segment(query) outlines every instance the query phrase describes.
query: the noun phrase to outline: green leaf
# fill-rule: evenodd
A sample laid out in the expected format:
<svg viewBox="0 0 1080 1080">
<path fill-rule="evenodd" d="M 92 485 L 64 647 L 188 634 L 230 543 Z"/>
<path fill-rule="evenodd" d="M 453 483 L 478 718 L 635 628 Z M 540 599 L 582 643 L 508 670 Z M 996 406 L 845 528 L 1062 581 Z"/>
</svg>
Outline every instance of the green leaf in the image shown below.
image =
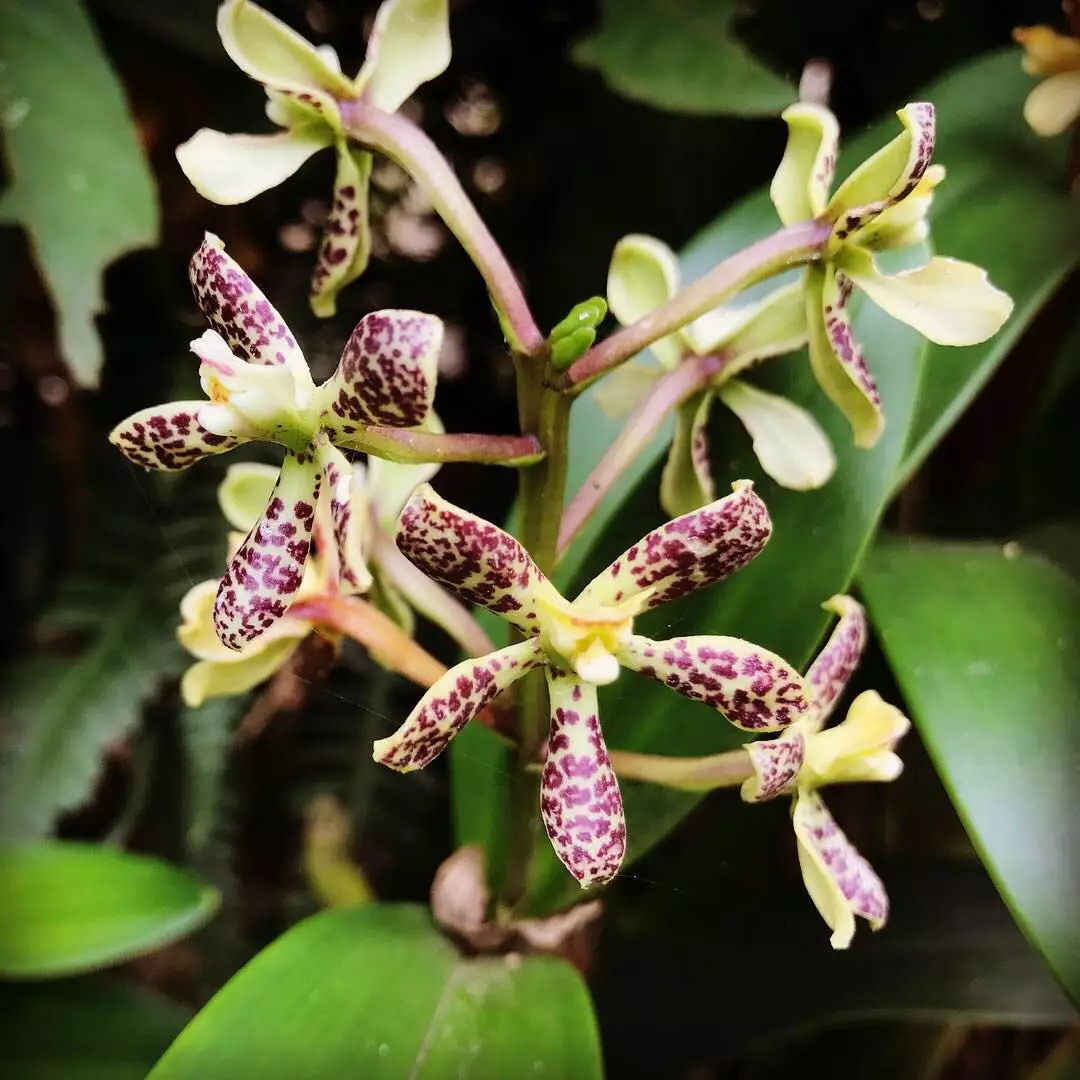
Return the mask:
<svg viewBox="0 0 1080 1080">
<path fill-rule="evenodd" d="M 987 545 L 888 542 L 879 543 L 861 574 L 863 592 L 884 649 L 926 745 L 973 840 L 1014 915 L 1075 1001 L 1080 1001 L 1080 931 L 1076 903 L 1080 893 L 1080 726 L 1080 584 L 1040 559 Z"/>
<path fill-rule="evenodd" d="M 604 0 L 601 30 L 577 44 L 572 55 L 578 63 L 599 69 L 611 86 L 623 95 L 656 107 L 685 113 L 775 116 L 796 98 L 793 85 L 767 69 L 733 36 L 731 24 L 738 6 L 735 0 L 645 0 L 632 4 Z"/>
<path fill-rule="evenodd" d="M 206 922 L 218 907 L 218 894 L 193 876 L 166 863 L 106 847 L 56 841 L 0 848 L 0 975 L 11 977 L 53 977 L 90 971 L 141 955 L 181 938 Z"/>
<path fill-rule="evenodd" d="M 974 262 L 988 270 L 994 283 L 1012 296 L 1017 307 L 1002 331 L 983 345 L 963 349 L 929 345 L 914 423 L 896 485 L 902 486 L 977 394 L 1053 292 L 1080 261 L 1080 219 L 1066 183 L 1065 141 L 1036 137 L 1015 105 L 1029 92 L 1031 82 L 1018 63 L 1016 50 L 1010 48 L 978 59 L 927 92 L 937 109 L 939 127 L 935 160 L 947 165 L 947 180 L 936 190 L 930 215 L 935 248 L 943 254 Z M 1017 227 L 1022 227 L 1024 243 L 1016 243 Z M 992 117 L 992 136 L 985 125 Z"/>
<path fill-rule="evenodd" d="M 421 1080 L 463 1075 L 494 1080 L 525 1075 L 587 1080 L 602 1075 L 597 1032 L 587 991 L 575 969 L 553 958 L 464 958 L 433 926 L 426 911 L 416 906 L 376 905 L 327 911 L 300 923 L 256 957 L 216 995 L 178 1039 L 151 1074 L 152 1080 L 198 1076 L 284 1076 L 302 1080 L 355 1076 Z"/>
<path fill-rule="evenodd" d="M 93 321 L 104 305 L 100 274 L 109 263 L 128 251 L 158 243 L 159 215 L 153 181 L 122 91 L 79 0 L 45 0 L 32 4 L 0 0 L 0 125 L 3 129 L 11 185 L 0 201 L 0 222 L 24 225 L 30 234 L 31 248 L 57 308 L 60 348 L 78 384 L 95 387 L 104 354 Z"/>
<path fill-rule="evenodd" d="M 140 987 L 108 976 L 94 976 L 37 985 L 0 986 L 0 1074 L 19 1080 L 141 1080 L 180 1031 L 191 1015 L 179 1006 Z"/>
<path fill-rule="evenodd" d="M 186 753 L 186 812 L 187 832 L 186 839 L 188 851 L 196 857 L 205 851 L 220 810 L 224 777 L 233 735 L 247 707 L 248 695 L 241 695 L 210 700 L 197 708 L 185 708 L 180 715 L 180 728 Z"/>
</svg>

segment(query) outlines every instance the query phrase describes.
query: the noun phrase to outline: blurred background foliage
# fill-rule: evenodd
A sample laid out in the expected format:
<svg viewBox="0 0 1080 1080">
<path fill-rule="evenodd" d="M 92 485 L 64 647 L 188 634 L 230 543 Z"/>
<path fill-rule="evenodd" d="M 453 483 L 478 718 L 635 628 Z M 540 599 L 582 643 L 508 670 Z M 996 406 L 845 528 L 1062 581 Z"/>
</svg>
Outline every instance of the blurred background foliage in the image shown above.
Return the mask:
<svg viewBox="0 0 1080 1080">
<path fill-rule="evenodd" d="M 764 192 L 785 142 L 778 119 L 809 60 L 827 60 L 844 137 L 864 153 L 893 135 L 892 110 L 941 79 L 939 156 L 951 173 L 934 211 L 940 250 L 980 262 L 1019 302 L 1001 339 L 968 352 L 916 345 L 905 330 L 864 310 L 860 329 L 889 410 L 889 435 L 873 453 L 854 452 L 837 424 L 838 477 L 812 496 L 764 490 L 778 527 L 766 559 L 665 624 L 743 634 L 804 662 L 826 623 L 816 605 L 856 575 L 880 636 L 857 681 L 906 706 L 919 728 L 904 743 L 905 777 L 887 790 L 840 790 L 833 808 L 889 886 L 894 912 L 886 930 L 834 955 L 799 881 L 785 808 L 744 809 L 733 792 L 700 799 L 627 785 L 634 862 L 606 898 L 603 926 L 573 958 L 590 981 L 608 1076 L 766 1078 L 811 1065 L 888 1078 L 1062 1078 L 1080 1075 L 1074 1009 L 1057 984 L 1080 988 L 1080 602 L 1077 263 L 1080 211 L 1069 195 L 1069 138 L 1036 140 L 1019 115 L 1029 84 L 1008 41 L 1014 24 L 1065 23 L 1053 0 L 822 0 L 639 0 L 457 0 L 452 5 L 453 65 L 409 106 L 457 169 L 522 278 L 542 326 L 554 325 L 576 300 L 601 292 L 613 243 L 626 232 L 649 232 L 682 249 L 691 275 L 774 225 Z M 0 841 L 45 841 L 34 867 L 0 865 L 0 972 L 69 978 L 0 984 L 0 1061 L 10 1077 L 143 1077 L 198 1007 L 256 953 L 323 904 L 310 859 L 317 796 L 334 796 L 349 859 L 382 902 L 420 902 L 455 842 L 483 838 L 497 862 L 505 773 L 483 730 L 465 732 L 450 763 L 401 778 L 372 764 L 368 748 L 406 713 L 416 694 L 354 651 L 327 678 L 313 649 L 286 688 L 185 710 L 176 690 L 186 659 L 174 637 L 180 595 L 221 566 L 226 533 L 215 503 L 216 462 L 176 477 L 135 473 L 103 441 L 112 423 L 145 403 L 193 394 L 197 375 L 186 344 L 202 327 L 186 285 L 186 260 L 210 228 L 286 315 L 319 379 L 330 373 L 351 326 L 372 307 L 420 307 L 448 323 L 437 408 L 451 430 L 514 431 L 513 374 L 481 280 L 401 171 L 381 162 L 375 176 L 375 260 L 329 321 L 310 316 L 305 289 L 333 168 L 322 154 L 287 183 L 239 208 L 206 204 L 182 177 L 172 151 L 198 127 L 263 131 L 262 92 L 227 61 L 214 31 L 215 0 L 0 1 L 0 92 L 7 164 L 0 228 L 0 426 L 5 677 L 0 716 Z M 327 913 L 301 925 L 257 960 L 291 980 L 353 978 L 365 954 L 337 946 L 416 930 L 414 907 Z M 735 744 L 685 707 L 625 679 L 604 696 L 610 742 L 619 747 L 699 754 Z M 651 450 L 567 562 L 566 579 L 583 576 L 660 519 Z M 266 6 L 356 69 L 375 3 L 283 0 Z M 561 1020 L 550 1003 L 574 997 L 557 972 L 528 965 L 502 1019 L 478 1013 L 486 1035 Z M 443 494 L 497 521 L 514 498 L 510 472 L 456 464 L 439 474 Z M 580 479 L 613 434 L 588 397 L 579 406 L 574 469 Z M 440 941 L 421 936 L 379 963 L 458 976 Z M 767 376 L 833 423 L 797 357 Z M 757 475 L 743 438 L 716 432 L 718 476 Z M 574 901 L 568 881 L 541 859 L 534 872 L 538 910 Z M 217 1016 L 266 1008 L 252 964 Z M 302 1016 L 286 1034 L 334 1049 L 334 1017 L 305 1028 Z M 55 893 L 81 901 L 56 913 L 26 899 Z M 87 926 L 112 950 L 77 960 Z M 446 659 L 453 648 L 427 626 L 421 643 Z M 114 861 L 88 873 L 85 841 Z M 893 538 L 866 553 L 880 518 Z M 494 1054 L 530 1053 L 508 1034 Z"/>
</svg>

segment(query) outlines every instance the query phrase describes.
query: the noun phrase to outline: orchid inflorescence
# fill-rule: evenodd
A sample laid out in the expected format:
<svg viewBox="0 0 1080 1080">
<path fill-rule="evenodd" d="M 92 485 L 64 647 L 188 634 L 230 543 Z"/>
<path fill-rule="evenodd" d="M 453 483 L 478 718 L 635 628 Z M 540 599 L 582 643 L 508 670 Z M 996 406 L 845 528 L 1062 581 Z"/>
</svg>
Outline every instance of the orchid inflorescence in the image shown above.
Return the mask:
<svg viewBox="0 0 1080 1080">
<path fill-rule="evenodd" d="M 517 365 L 522 436 L 446 435 L 433 410 L 443 323 L 433 315 L 405 310 L 372 311 L 351 332 L 335 373 L 318 387 L 288 326 L 216 237 L 208 235 L 191 262 L 191 286 L 211 329 L 193 342 L 206 398 L 143 409 L 117 426 L 111 439 L 136 465 L 172 471 L 254 440 L 283 447 L 282 467 L 245 463 L 230 468 L 219 494 L 233 533 L 224 577 L 195 586 L 183 601 L 180 639 L 197 658 L 182 687 L 189 704 L 249 689 L 281 669 L 310 634 L 359 636 L 377 660 L 429 686 L 405 722 L 373 747 L 376 760 L 403 773 L 428 766 L 459 732 L 522 679 L 546 679 L 546 694 L 519 695 L 518 784 L 539 784 L 537 813 L 560 860 L 583 887 L 610 883 L 622 865 L 628 841 L 616 766 L 631 779 L 704 789 L 739 782 L 748 803 L 788 794 L 806 887 L 841 948 L 851 942 L 856 914 L 880 927 L 888 910 L 883 885 L 829 815 L 817 791 L 828 782 L 894 779 L 901 767 L 893 750 L 909 723 L 871 691 L 856 698 L 843 724 L 823 729 L 866 645 L 866 615 L 850 596 L 827 602 L 840 622 L 807 673 L 757 644 L 715 632 L 656 640 L 634 632 L 637 615 L 724 580 L 759 555 L 773 530 L 767 508 L 747 478 L 718 499 L 706 428 L 717 400 L 748 429 L 764 473 L 783 486 L 804 490 L 827 483 L 837 464 L 830 442 L 811 412 L 753 384 L 756 366 L 806 346 L 816 381 L 850 422 L 858 446 L 871 446 L 882 433 L 885 412 L 852 326 L 848 301 L 856 289 L 934 342 L 955 345 L 980 342 L 999 330 L 1013 306 L 979 268 L 940 255 L 893 274 L 878 266 L 878 252 L 905 247 L 920 253 L 942 168 L 933 164 L 935 110 L 924 102 L 900 110 L 902 134 L 852 171 L 829 198 L 838 152 L 838 121 L 822 105 L 796 104 L 784 113 L 790 137 L 770 192 L 784 227 L 767 257 L 748 248 L 707 277 L 683 290 L 675 256 L 659 239 L 634 234 L 614 246 L 606 303 L 625 329 L 592 346 L 605 301 L 582 304 L 545 339 L 537 330 L 509 266 L 442 160 L 398 109 L 420 84 L 444 71 L 450 57 L 446 0 L 386 0 L 376 18 L 364 65 L 355 79 L 345 78 L 331 49 L 317 48 L 248 0 L 226 0 L 217 20 L 224 46 L 239 67 L 264 86 L 277 135 L 234 136 L 203 130 L 177 151 L 181 166 L 201 193 L 222 204 L 244 201 L 282 181 L 319 148 L 334 146 L 339 161 L 333 202 L 311 287 L 314 313 L 332 316 L 339 290 L 366 268 L 370 250 L 365 192 L 374 150 L 390 154 L 415 175 L 483 273 Z M 568 601 L 551 583 L 563 505 L 569 405 L 578 392 L 648 348 L 656 363 L 627 365 L 597 392 L 608 409 L 674 409 L 677 418 L 659 500 L 672 519 L 651 530 Z M 777 733 L 720 759 L 668 759 L 608 751 L 599 721 L 598 692 L 625 668 L 660 682 L 750 734 Z M 519 538 L 440 497 L 429 484 L 442 461 L 479 461 L 520 467 L 522 498 Z M 469 657 L 451 668 L 417 662 L 407 646 L 417 611 L 447 630 Z M 496 648 L 464 606 L 477 604 L 510 624 L 513 642 Z M 802 265 L 803 275 L 748 303 L 736 294 L 767 277 Z M 618 473 L 606 464 L 582 488 L 590 500 L 610 487 Z M 548 729 L 533 747 L 524 736 L 528 708 L 533 731 Z"/>
</svg>

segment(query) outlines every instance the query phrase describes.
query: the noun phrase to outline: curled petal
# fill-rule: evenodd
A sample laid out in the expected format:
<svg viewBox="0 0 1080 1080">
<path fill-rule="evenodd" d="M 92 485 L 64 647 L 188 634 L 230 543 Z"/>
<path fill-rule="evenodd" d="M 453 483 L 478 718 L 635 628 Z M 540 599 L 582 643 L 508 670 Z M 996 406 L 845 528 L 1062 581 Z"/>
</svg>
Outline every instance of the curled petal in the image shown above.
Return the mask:
<svg viewBox="0 0 1080 1080">
<path fill-rule="evenodd" d="M 355 91 L 362 91 L 374 106 L 386 112 L 395 112 L 420 86 L 445 71 L 451 58 L 447 0 L 384 0 L 377 13 L 363 65 L 355 81 Z"/>
<path fill-rule="evenodd" d="M 305 359 L 286 323 L 250 278 L 224 250 L 223 241 L 208 232 L 190 262 L 189 276 L 196 301 L 205 318 L 219 332 L 235 355 L 254 364 L 287 366 L 296 378 L 310 384 L 310 376 Z"/>
<path fill-rule="evenodd" d="M 668 300 L 679 288 L 680 276 L 676 257 L 669 247 L 661 241 L 647 235 L 631 234 L 618 241 L 613 252 L 607 278 L 607 299 L 612 314 L 624 325 L 635 323 Z M 677 365 L 687 345 L 684 335 L 674 334 L 651 343 L 649 348 L 665 368 L 670 370 Z"/>
<path fill-rule="evenodd" d="M 130 461 L 147 469 L 170 471 L 185 469 L 204 457 L 231 450 L 245 440 L 239 437 L 215 434 L 200 423 L 198 413 L 208 405 L 205 401 L 171 402 L 142 410 L 129 416 L 110 432 L 109 439 Z"/>
<path fill-rule="evenodd" d="M 1041 25 L 1028 27 L 1018 27 L 1013 30 L 1013 38 L 1024 50 L 1023 68 L 1029 74 L 1036 76 L 1045 76 L 1080 69 L 1080 40 L 1071 36 L 1061 34 L 1048 26 Z"/>
<path fill-rule="evenodd" d="M 1032 90 L 1025 101 L 1023 112 L 1024 118 L 1035 133 L 1044 136 L 1058 135 L 1074 124 L 1080 115 L 1080 71 L 1068 71 L 1051 76 Z"/>
<path fill-rule="evenodd" d="M 843 723 L 808 738 L 804 775 L 799 782 L 816 787 L 831 783 L 854 782 L 886 782 L 897 779 L 904 765 L 893 749 L 910 728 L 910 721 L 899 710 L 883 701 L 875 691 L 866 691 L 855 698 Z"/>
<path fill-rule="evenodd" d="M 926 171 L 914 190 L 903 201 L 890 206 L 850 238 L 851 243 L 872 250 L 896 249 L 924 242 L 929 237 L 929 226 L 927 218 L 937 186 L 945 179 L 946 171 L 944 167 L 934 163 Z"/>
<path fill-rule="evenodd" d="M 781 114 L 788 126 L 788 140 L 784 156 L 770 186 L 770 196 L 783 224 L 788 225 L 817 217 L 824 210 L 834 172 L 839 142 L 839 126 L 835 117 L 826 107 L 801 101 L 789 107 Z"/>
<path fill-rule="evenodd" d="M 753 441 L 753 449 L 764 472 L 782 486 L 792 490 L 813 490 L 826 484 L 835 469 L 835 457 L 828 438 L 812 414 L 784 397 L 766 392 L 742 380 L 732 379 L 722 384 L 716 392 L 722 401 L 740 420 Z"/>
<path fill-rule="evenodd" d="M 634 635 L 618 653 L 619 664 L 663 683 L 688 698 L 699 701 L 720 712 L 733 724 L 743 730 L 757 732 L 775 731 L 787 727 L 811 708 L 812 694 L 801 675 L 781 657 L 742 639 L 710 635 L 656 641 Z"/>
<path fill-rule="evenodd" d="M 370 313 L 359 322 L 346 345 L 335 374 L 318 390 L 324 422 L 346 436 L 354 433 L 357 427 L 370 424 L 411 429 L 423 424 L 429 415 L 435 394 L 438 358 L 443 336 L 443 324 L 438 318 L 417 311 L 385 310 Z"/>
<path fill-rule="evenodd" d="M 793 820 L 798 845 L 799 859 L 805 885 L 816 907 L 832 931 L 831 943 L 834 949 L 847 949 L 854 935 L 856 914 L 868 921 L 874 931 L 885 925 L 888 914 L 888 899 L 882 882 L 840 829 L 816 792 L 800 792 L 795 801 Z"/>
<path fill-rule="evenodd" d="M 651 589 L 646 605 L 650 608 L 683 596 L 705 586 L 722 580 L 751 561 L 763 548 L 771 532 L 771 522 L 765 505 L 756 494 L 750 481 L 742 480 L 731 485 L 734 493 L 660 526 L 626 551 L 588 585 L 579 597 L 603 604 L 618 603 Z"/>
<path fill-rule="evenodd" d="M 242 462 L 229 467 L 224 480 L 219 484 L 217 494 L 219 507 L 231 527 L 246 533 L 253 527 L 270 498 L 279 475 L 279 469 L 267 464 L 248 462 Z"/>
<path fill-rule="evenodd" d="M 528 633 L 538 633 L 537 596 L 557 594 L 522 545 L 514 538 L 496 526 L 445 501 L 428 484 L 417 488 L 401 513 L 396 540 L 399 550 L 425 574 L 444 585 L 466 602 L 480 605 L 497 614 Z"/>
<path fill-rule="evenodd" d="M 805 750 L 805 738 L 800 730 L 792 728 L 776 738 L 768 740 L 758 740 L 744 747 L 750 758 L 754 774 L 743 783 L 740 794 L 743 800 L 751 803 L 765 801 L 791 791 L 803 765 Z"/>
<path fill-rule="evenodd" d="M 864 608 L 850 596 L 836 594 L 821 606 L 840 617 L 826 643 L 813 662 L 806 675 L 813 697 L 813 730 L 819 730 L 828 718 L 858 665 L 866 646 L 868 635 L 868 626 Z"/>
<path fill-rule="evenodd" d="M 298 455 L 288 451 L 272 496 L 260 520 L 248 535 L 232 559 L 218 588 L 213 616 L 214 627 L 223 644 L 232 649 L 241 649 L 245 643 L 256 639 L 282 618 L 300 587 L 309 551 L 316 504 L 321 484 L 320 470 L 313 454 Z"/>
<path fill-rule="evenodd" d="M 929 102 L 910 103 L 896 113 L 905 129 L 900 135 L 861 164 L 835 192 L 825 211 L 836 220 L 834 242 L 841 242 L 886 209 L 902 200 L 914 191 L 929 165 L 935 143 L 936 127 L 934 107 Z"/>
<path fill-rule="evenodd" d="M 344 138 L 337 141 L 337 166 L 333 198 L 318 251 L 310 288 L 310 303 L 315 314 L 322 317 L 335 315 L 337 294 L 346 285 L 361 275 L 367 267 L 371 249 L 371 239 L 368 217 L 368 191 L 373 159 L 369 152 L 353 147 Z"/>
<path fill-rule="evenodd" d="M 847 308 L 853 284 L 845 276 L 822 266 L 809 266 L 806 271 L 806 290 L 805 297 L 809 335 L 809 353 L 812 371 L 821 388 L 847 418 L 852 427 L 856 445 L 865 449 L 874 446 L 883 431 L 884 421 L 879 394 L 871 376 L 861 349 L 855 338 Z"/>
<path fill-rule="evenodd" d="M 599 724 L 596 688 L 569 675 L 557 674 L 548 668 L 547 677 L 551 710 L 551 721 L 547 753 L 541 777 L 540 808 L 545 828 L 557 856 L 583 888 L 606 884 L 616 876 L 625 853 L 626 833 L 622 799 Z"/>
<path fill-rule="evenodd" d="M 922 267 L 893 274 L 883 274 L 878 270 L 871 253 L 855 248 L 844 250 L 838 261 L 846 276 L 892 317 L 911 326 L 929 340 L 938 344 L 961 346 L 981 343 L 996 334 L 1012 312 L 1013 302 L 1009 296 L 991 284 L 985 270 L 970 263 L 944 257 L 935 257 Z"/>
<path fill-rule="evenodd" d="M 267 135 L 227 134 L 204 128 L 175 149 L 177 161 L 190 182 L 204 198 L 221 205 L 240 204 L 280 184 L 295 173 L 312 155 L 332 142 L 332 133 L 322 128 L 308 127 Z"/>
<path fill-rule="evenodd" d="M 716 500 L 716 489 L 711 470 L 708 422 L 716 392 L 708 390 L 685 401 L 676 409 L 674 435 L 661 477 L 660 492 L 660 503 L 665 512 L 673 517 L 693 511 Z"/>
<path fill-rule="evenodd" d="M 185 671 L 180 682 L 181 698 L 188 707 L 195 708 L 213 698 L 243 694 L 270 678 L 285 664 L 297 649 L 304 635 L 278 638 L 263 646 L 260 641 L 255 648 L 251 646 L 234 655 L 238 658 L 233 662 L 199 660 Z"/>
<path fill-rule="evenodd" d="M 705 353 L 722 351 L 725 357 L 724 374 L 729 377 L 764 359 L 794 351 L 806 343 L 807 331 L 802 282 L 797 281 L 773 291 L 758 302 L 740 307 L 722 307 L 700 317 L 690 328 L 696 352 Z"/>
<path fill-rule="evenodd" d="M 393 735 L 373 743 L 373 759 L 402 773 L 424 768 L 443 751 L 451 739 L 493 699 L 544 660 L 537 639 L 529 639 L 479 658 L 467 660 L 451 668 L 432 685 L 405 721 Z"/>
<path fill-rule="evenodd" d="M 319 457 L 327 492 L 335 544 L 337 551 L 339 579 L 351 587 L 349 591 L 364 592 L 371 587 L 372 577 L 367 565 L 368 550 L 371 540 L 371 526 L 370 511 L 364 491 L 362 469 L 358 473 L 340 450 L 327 443 L 320 446 Z"/>
</svg>

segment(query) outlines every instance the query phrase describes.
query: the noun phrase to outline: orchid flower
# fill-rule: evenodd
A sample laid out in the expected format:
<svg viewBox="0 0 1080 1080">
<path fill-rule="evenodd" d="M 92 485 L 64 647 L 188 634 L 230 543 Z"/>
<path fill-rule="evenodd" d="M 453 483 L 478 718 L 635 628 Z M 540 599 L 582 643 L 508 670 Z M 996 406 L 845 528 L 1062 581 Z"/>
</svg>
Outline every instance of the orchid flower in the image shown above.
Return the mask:
<svg viewBox="0 0 1080 1080">
<path fill-rule="evenodd" d="M 654 342 L 650 349 L 659 365 L 624 365 L 601 382 L 597 395 L 603 408 L 616 415 L 648 395 L 655 382 L 690 357 L 714 354 L 724 359 L 723 367 L 706 386 L 683 402 L 676 411 L 674 437 L 661 479 L 660 502 L 669 515 L 685 513 L 717 498 L 711 473 L 707 425 L 716 398 L 737 416 L 753 439 L 754 450 L 764 471 L 782 486 L 798 490 L 818 488 L 831 477 L 836 462 L 829 441 L 811 414 L 785 398 L 766 392 L 737 376 L 764 359 L 793 351 L 807 342 L 806 318 L 801 286 L 797 283 L 774 291 L 756 303 L 713 310 L 674 334 Z M 645 235 L 628 235 L 616 244 L 609 270 L 607 287 L 609 307 L 622 324 L 631 325 L 670 299 L 680 288 L 677 258 L 665 243 Z"/>
<path fill-rule="evenodd" d="M 1030 92 L 1024 104 L 1024 118 L 1036 134 L 1047 136 L 1060 134 L 1080 119 L 1080 39 L 1061 34 L 1047 25 L 1015 28 L 1012 36 L 1024 49 L 1023 68 L 1030 75 L 1047 77 Z"/>
<path fill-rule="evenodd" d="M 810 691 L 796 671 L 780 657 L 739 638 L 707 635 L 656 641 L 633 633 L 634 616 L 725 578 L 759 554 L 772 531 L 768 512 L 749 481 L 739 481 L 728 496 L 658 527 L 619 557 L 571 602 L 561 597 L 519 542 L 501 529 L 443 500 L 427 485 L 417 488 L 401 513 L 397 546 L 417 567 L 468 602 L 477 603 L 507 620 L 526 640 L 453 667 L 430 688 L 395 734 L 374 743 L 374 759 L 404 773 L 427 766 L 486 703 L 535 668 L 545 670 L 550 700 L 550 730 L 541 778 L 540 815 L 558 857 L 583 887 L 606 883 L 615 877 L 624 854 L 626 836 L 621 796 L 598 720 L 597 687 L 615 681 L 622 666 L 659 681 L 687 697 L 710 706 L 746 732 L 780 731 L 809 709 Z"/>
<path fill-rule="evenodd" d="M 805 297 L 811 367 L 821 387 L 851 422 L 857 446 L 870 447 L 878 440 L 884 424 L 879 395 L 852 329 L 848 305 L 853 287 L 864 291 L 876 305 L 939 345 L 973 345 L 994 335 L 1012 311 L 1012 299 L 990 284 L 985 271 L 972 264 L 939 256 L 916 268 L 888 275 L 877 266 L 874 252 L 921 243 L 929 233 L 926 218 L 935 186 L 944 178 L 944 169 L 929 165 L 935 142 L 935 113 L 931 103 L 912 103 L 897 112 L 904 132 L 856 168 L 828 199 L 839 143 L 838 123 L 828 108 L 799 102 L 783 112 L 789 131 L 786 152 L 771 184 L 771 198 L 784 225 L 819 217 L 835 223 L 823 257 L 805 270 Z"/>
<path fill-rule="evenodd" d="M 833 948 L 847 948 L 855 933 L 855 915 L 866 919 L 875 931 L 883 926 L 888 914 L 888 898 L 880 879 L 839 828 L 817 791 L 829 783 L 894 780 L 903 768 L 893 748 L 911 727 L 907 718 L 873 691 L 862 692 L 851 705 L 845 721 L 831 728 L 822 730 L 860 659 L 867 640 L 867 624 L 863 608 L 849 596 L 836 596 L 824 605 L 840 617 L 836 628 L 804 678 L 811 694 L 810 707 L 776 739 L 756 741 L 747 746 L 755 774 L 742 785 L 742 798 L 755 803 L 788 793 L 793 796 L 792 815 L 802 873 L 809 894 L 832 932 Z"/>
<path fill-rule="evenodd" d="M 245 202 L 291 177 L 315 152 L 333 145 L 337 156 L 334 195 L 311 283 L 310 301 L 317 316 L 334 315 L 338 291 L 366 269 L 371 250 L 367 194 L 372 165 L 372 153 L 349 143 L 341 121 L 338 102 L 363 98 L 382 111 L 394 113 L 419 86 L 445 71 L 451 57 L 447 0 L 386 0 L 378 10 L 363 65 L 354 79 L 342 74 L 336 53 L 329 46 L 316 47 L 259 6 L 246 0 L 227 0 L 218 11 L 217 27 L 224 49 L 239 68 L 266 88 L 268 118 L 283 130 L 267 135 L 231 135 L 204 128 L 176 150 L 177 160 L 194 187 L 209 201 L 229 205 Z"/>
<path fill-rule="evenodd" d="M 359 561 L 348 556 L 360 543 L 359 524 L 351 513 L 352 468 L 339 447 L 371 450 L 364 437 L 380 427 L 415 429 L 430 421 L 443 328 L 439 318 L 414 311 L 378 311 L 365 316 L 354 330 L 332 377 L 316 388 L 302 353 L 284 321 L 242 269 L 224 251 L 220 240 L 209 234 L 191 261 L 191 279 L 200 309 L 213 327 L 190 345 L 200 360 L 200 378 L 209 401 L 180 401 L 141 410 L 117 425 L 109 438 L 133 463 L 157 470 L 183 470 L 204 456 L 224 452 L 250 440 L 272 441 L 286 447 L 285 459 L 263 514 L 232 557 L 216 594 L 213 615 L 216 632 L 226 648 L 236 649 L 265 633 L 283 616 L 300 589 L 309 552 L 320 488 L 326 480 L 343 578 L 354 574 Z"/>
</svg>

